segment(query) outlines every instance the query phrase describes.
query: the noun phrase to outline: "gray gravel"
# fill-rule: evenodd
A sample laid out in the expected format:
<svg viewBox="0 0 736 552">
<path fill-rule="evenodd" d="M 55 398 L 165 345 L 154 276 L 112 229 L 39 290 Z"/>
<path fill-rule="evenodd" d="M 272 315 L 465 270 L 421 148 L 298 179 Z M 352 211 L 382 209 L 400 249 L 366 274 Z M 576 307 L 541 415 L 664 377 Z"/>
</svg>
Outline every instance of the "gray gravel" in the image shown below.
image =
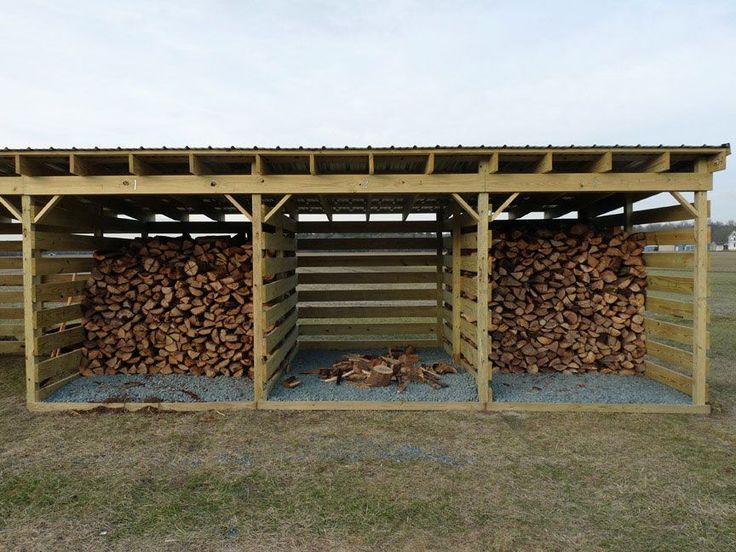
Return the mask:
<svg viewBox="0 0 736 552">
<path fill-rule="evenodd" d="M 78 378 L 63 387 L 47 398 L 47 402 L 188 402 L 211 401 L 253 401 L 253 388 L 251 380 L 244 378 L 236 378 L 221 376 L 213 378 L 181 374 L 157 375 L 130 375 L 119 374 Z"/>
<path fill-rule="evenodd" d="M 493 399 L 498 402 L 607 403 L 627 404 L 634 403 L 667 404 L 688 404 L 692 401 L 689 396 L 665 385 L 642 376 L 627 376 L 612 374 L 568 374 L 546 373 L 528 374 L 494 373 L 492 379 Z"/>
<path fill-rule="evenodd" d="M 386 349 L 362 349 L 353 351 L 317 350 L 301 351 L 292 362 L 290 373 L 281 378 L 291 375 L 295 376 L 303 383 L 294 389 L 285 389 L 279 381 L 272 390 L 268 400 L 281 401 L 432 401 L 438 402 L 453 401 L 478 401 L 477 386 L 472 375 L 466 372 L 443 375 L 442 378 L 450 387 L 435 390 L 428 384 L 410 383 L 404 392 L 399 394 L 395 385 L 381 388 L 358 388 L 348 382 L 343 382 L 339 385 L 322 381 L 318 376 L 301 374 L 301 370 L 329 367 L 348 353 L 377 355 L 386 353 Z M 432 363 L 441 361 L 452 363 L 451 357 L 442 349 L 434 348 L 417 350 L 422 363 Z"/>
</svg>

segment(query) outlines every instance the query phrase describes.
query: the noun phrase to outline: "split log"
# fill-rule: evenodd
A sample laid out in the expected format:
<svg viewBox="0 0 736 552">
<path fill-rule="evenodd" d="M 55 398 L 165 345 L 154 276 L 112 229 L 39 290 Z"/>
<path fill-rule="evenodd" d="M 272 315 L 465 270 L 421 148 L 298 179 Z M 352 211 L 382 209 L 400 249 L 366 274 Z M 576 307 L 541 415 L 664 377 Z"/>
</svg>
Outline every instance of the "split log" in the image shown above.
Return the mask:
<svg viewBox="0 0 736 552">
<path fill-rule="evenodd" d="M 489 307 L 491 314 L 490 332 L 493 345 L 489 354 L 494 367 L 506 372 L 524 372 L 553 371 L 570 373 L 581 372 L 643 372 L 646 349 L 643 320 L 647 280 L 642 256 L 645 243 L 644 234 L 627 234 L 620 228 L 604 233 L 577 223 L 566 231 L 553 232 L 546 229 L 527 231 L 494 232 L 492 245 L 491 296 Z M 463 315 L 473 325 L 476 321 Z"/>
<path fill-rule="evenodd" d="M 239 377 L 253 374 L 252 246 L 240 236 L 233 237 L 165 238 L 135 239 L 123 251 L 95 253 L 96 264 L 86 285 L 83 302 L 83 326 L 87 333 L 80 370 L 83 375 L 112 374 L 149 374 L 188 373 L 207 376 L 224 375 Z"/>
</svg>

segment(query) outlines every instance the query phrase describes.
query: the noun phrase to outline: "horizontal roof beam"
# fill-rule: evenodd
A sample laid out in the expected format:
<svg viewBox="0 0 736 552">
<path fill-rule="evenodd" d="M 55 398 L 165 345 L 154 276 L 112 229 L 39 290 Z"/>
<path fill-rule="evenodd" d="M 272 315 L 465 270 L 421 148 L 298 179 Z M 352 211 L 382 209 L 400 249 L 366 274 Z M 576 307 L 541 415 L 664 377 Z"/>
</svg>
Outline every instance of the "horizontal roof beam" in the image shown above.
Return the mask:
<svg viewBox="0 0 736 552">
<path fill-rule="evenodd" d="M 193 175 L 149 176 L 88 176 L 0 177 L 0 195 L 137 195 L 172 194 L 245 194 L 258 193 L 281 194 L 395 194 L 428 193 L 432 194 L 489 192 L 494 193 L 521 193 L 544 192 L 548 193 L 581 192 L 707 191 L 712 189 L 712 173 L 590 173 L 502 174 L 377 175 L 234 175 L 200 176 Z"/>
</svg>

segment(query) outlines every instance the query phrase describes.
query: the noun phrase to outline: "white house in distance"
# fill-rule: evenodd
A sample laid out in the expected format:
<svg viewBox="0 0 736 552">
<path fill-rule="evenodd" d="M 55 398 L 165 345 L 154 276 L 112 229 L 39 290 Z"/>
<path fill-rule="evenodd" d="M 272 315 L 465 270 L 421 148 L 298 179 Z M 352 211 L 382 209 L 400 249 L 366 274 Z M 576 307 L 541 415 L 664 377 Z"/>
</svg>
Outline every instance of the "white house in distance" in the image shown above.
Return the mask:
<svg viewBox="0 0 736 552">
<path fill-rule="evenodd" d="M 735 230 L 729 235 L 728 240 L 728 244 L 727 249 L 730 250 L 736 250 L 736 230 Z"/>
</svg>

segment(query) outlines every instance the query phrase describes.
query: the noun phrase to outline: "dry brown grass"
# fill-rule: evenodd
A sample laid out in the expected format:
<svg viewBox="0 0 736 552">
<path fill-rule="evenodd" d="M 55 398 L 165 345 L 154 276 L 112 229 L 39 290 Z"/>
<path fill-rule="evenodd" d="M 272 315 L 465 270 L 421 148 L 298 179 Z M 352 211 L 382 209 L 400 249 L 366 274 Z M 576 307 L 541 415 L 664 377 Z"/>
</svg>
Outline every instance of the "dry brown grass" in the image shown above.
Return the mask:
<svg viewBox="0 0 736 552">
<path fill-rule="evenodd" d="M 142 550 L 146 549 L 259 550 L 420 550 L 736 550 L 736 390 L 733 311 L 736 306 L 736 273 L 714 279 L 718 307 L 713 314 L 712 416 L 599 414 L 263 412 L 180 414 L 29 414 L 23 406 L 19 359 L 3 361 L 0 377 L 0 548 L 38 550 Z"/>
</svg>

